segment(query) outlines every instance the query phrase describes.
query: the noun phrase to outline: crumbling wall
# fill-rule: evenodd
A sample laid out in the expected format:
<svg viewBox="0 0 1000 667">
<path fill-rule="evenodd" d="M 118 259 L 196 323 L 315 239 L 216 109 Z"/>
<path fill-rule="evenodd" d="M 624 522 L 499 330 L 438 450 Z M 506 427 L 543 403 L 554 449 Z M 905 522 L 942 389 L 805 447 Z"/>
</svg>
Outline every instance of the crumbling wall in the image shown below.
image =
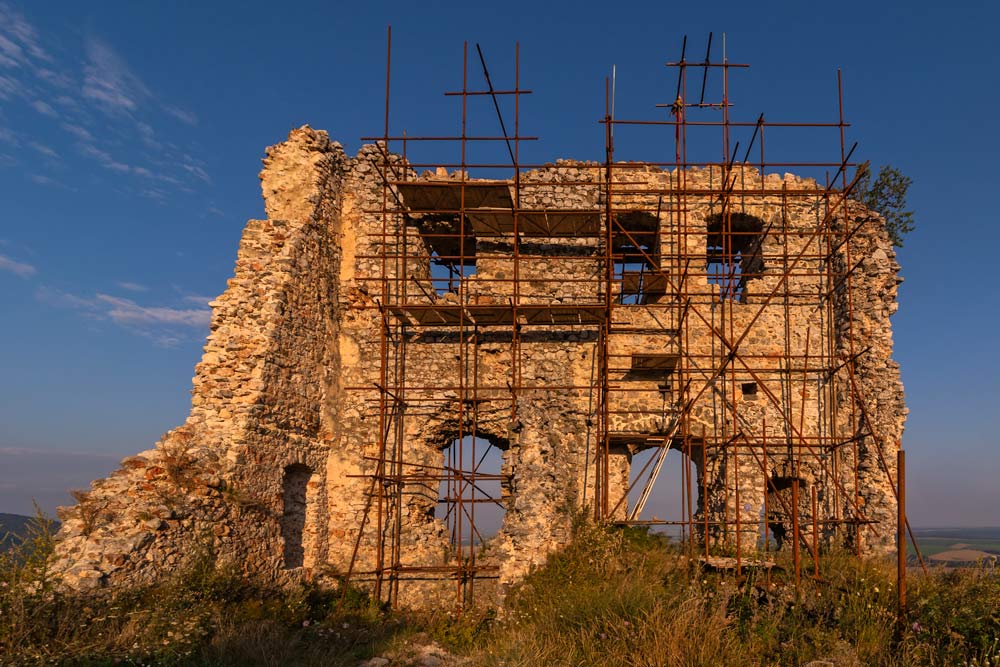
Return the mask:
<svg viewBox="0 0 1000 667">
<path fill-rule="evenodd" d="M 513 582 L 570 538 L 572 513 L 593 504 L 597 489 L 600 336 L 594 324 L 531 326 L 516 341 L 517 372 L 530 380 L 521 388 L 514 381 L 512 330 L 479 331 L 474 338 L 455 327 L 398 327 L 387 304 L 510 304 L 516 271 L 519 304 L 574 305 L 604 303 L 601 243 L 591 238 L 532 239 L 517 246 L 504 237 L 478 241 L 481 255 L 457 292 L 433 288 L 427 241 L 416 229 L 442 221 L 408 219 L 395 211 L 393 180 L 418 178 L 401 158 L 370 144 L 350 158 L 322 132 L 303 127 L 269 150 L 261 176 L 267 219 L 247 223 L 228 290 L 213 303 L 212 330 L 194 380 L 191 416 L 152 450 L 131 458 L 65 515 L 53 570 L 75 587 L 148 581 L 174 568 L 198 543 L 270 582 L 305 576 L 329 582 L 348 572 L 367 582 L 382 562 L 402 568 L 448 566 L 453 546 L 435 510 L 446 449 L 460 435 L 477 435 L 502 450 L 504 525 L 477 558 L 498 570 L 500 583 Z M 864 516 L 882 523 L 864 530 L 862 550 L 872 554 L 891 547 L 895 505 L 889 480 L 906 413 L 888 318 L 894 312 L 898 266 L 880 220 L 860 206 L 832 222 L 835 230 L 857 230 L 834 254 L 834 274 L 851 273 L 830 298 L 822 260 L 831 249 L 819 200 L 782 198 L 781 189 L 818 190 L 814 181 L 735 168 L 741 188 L 769 193 L 739 198 L 740 222 L 760 231 L 756 253 L 742 267 L 755 274 L 732 299 L 699 275 L 688 276 L 691 289 L 708 296 L 690 307 L 673 308 L 667 293 L 646 304 L 615 308 L 608 341 L 609 494 L 613 507 L 628 487 L 631 459 L 657 437 L 675 449 L 687 442 L 695 470 L 700 537 L 716 545 L 753 551 L 763 508 L 776 532 L 790 525 L 791 480 L 799 482 L 798 515 L 807 537 L 814 489 L 822 516 Z M 721 167 L 673 171 L 642 165 L 621 165 L 614 177 L 622 192 L 611 200 L 616 213 L 659 229 L 658 245 L 648 250 L 675 281 L 688 272 L 691 259 L 709 262 L 711 230 L 719 226 Z M 563 161 L 522 175 L 521 207 L 603 211 L 601 165 Z M 455 595 L 452 579 L 412 581 L 399 589 L 402 604 L 427 605 Z M 385 542 L 389 508 L 378 505 L 376 486 L 403 472 L 410 476 L 392 520 L 400 525 L 398 545 Z M 686 385 L 628 366 L 633 355 L 651 352 L 675 356 Z M 848 369 L 812 386 L 807 380 L 809 357 L 823 352 Z M 852 441 L 863 421 L 875 432 L 848 446 L 813 455 L 809 442 Z M 821 527 L 824 544 L 851 542 L 852 533 L 834 522 Z M 684 193 L 684 233 L 671 201 L 675 191 Z M 454 389 L 459 377 L 467 386 L 486 387 L 470 398 Z M 610 518 L 624 518 L 628 507 L 620 502 Z M 437 173 L 432 178 L 462 180 L 466 175 Z M 720 368 L 731 344 L 740 351 Z"/>
<path fill-rule="evenodd" d="M 201 545 L 249 572 L 278 581 L 285 573 L 280 522 L 284 510 L 283 475 L 286 466 L 303 465 L 319 473 L 326 472 L 328 426 L 320 419 L 329 377 L 338 363 L 330 341 L 336 334 L 339 206 L 338 196 L 345 158 L 339 145 L 330 142 L 326 134 L 306 127 L 293 131 L 287 142 L 269 149 L 261 179 L 269 220 L 249 221 L 242 235 L 234 274 L 224 294 L 212 302 L 211 331 L 193 381 L 191 413 L 183 426 L 166 434 L 155 448 L 126 459 L 109 478 L 95 482 L 80 504 L 63 510 L 53 571 L 72 587 L 145 582 L 174 569 Z M 325 490 L 320 480 L 313 480 L 316 519 L 305 524 L 317 533 L 306 540 L 314 548 L 313 561 L 326 559 Z"/>
<path fill-rule="evenodd" d="M 893 246 L 881 218 L 859 205 L 852 205 L 849 216 L 841 224 L 851 240 L 840 250 L 839 264 L 850 281 L 850 290 L 839 289 L 837 304 L 838 352 L 846 364 L 847 384 L 854 385 L 853 400 L 845 412 L 845 425 L 856 424 L 857 431 L 865 435 L 858 442 L 857 479 L 850 475 L 845 483 L 857 494 L 857 502 L 868 519 L 874 522 L 854 534 L 862 553 L 883 553 L 895 550 L 897 457 L 907 413 L 899 366 L 892 357 L 893 339 L 890 318 L 897 310 L 898 285 L 903 282 Z M 844 464 L 849 471 L 855 464 L 852 450 L 844 449 Z"/>
</svg>

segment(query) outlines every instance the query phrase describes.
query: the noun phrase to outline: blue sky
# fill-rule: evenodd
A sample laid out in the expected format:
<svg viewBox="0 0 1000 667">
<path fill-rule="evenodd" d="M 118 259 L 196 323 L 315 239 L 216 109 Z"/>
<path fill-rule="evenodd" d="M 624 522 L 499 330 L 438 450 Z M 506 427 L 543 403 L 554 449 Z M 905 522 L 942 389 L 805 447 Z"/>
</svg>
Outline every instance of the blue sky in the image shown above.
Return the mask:
<svg viewBox="0 0 1000 667">
<path fill-rule="evenodd" d="M 0 0 L 0 507 L 0 511 L 30 512 L 33 496 L 48 510 L 67 499 L 64 491 L 105 473 L 123 456 L 150 447 L 162 432 L 182 422 L 188 410 L 190 381 L 208 326 L 207 301 L 226 287 L 244 220 L 263 216 L 257 174 L 264 149 L 304 122 L 324 129 L 354 152 L 361 136 L 382 132 L 386 25 L 393 24 L 393 130 L 424 134 L 453 129 L 460 118 L 458 106 L 439 92 L 461 86 L 461 40 L 482 44 L 495 82 L 510 82 L 514 41 L 521 43 L 522 85 L 536 91 L 522 106 L 522 132 L 541 137 L 525 149 L 526 159 L 601 158 L 604 77 L 616 63 L 618 117 L 656 117 L 655 103 L 672 101 L 674 78 L 661 64 L 677 57 L 682 34 L 690 35 L 690 54 L 702 57 L 707 32 L 727 33 L 728 55 L 753 67 L 733 76 L 734 113 L 750 120 L 836 120 L 836 68 L 843 68 L 849 138 L 873 164 L 892 163 L 914 179 L 909 198 L 919 224 L 900 253 L 904 277 L 895 335 L 911 413 L 904 442 L 908 450 L 910 514 L 914 525 L 1000 525 L 997 299 L 991 249 L 1000 245 L 995 209 L 985 199 L 995 191 L 997 59 L 993 44 L 1000 8 L 989 2 L 703 3 L 489 3 L 258 3 L 21 2 Z M 671 147 L 621 135 L 619 156 L 647 159 Z M 772 158 L 794 148 L 833 151 L 829 136 L 799 144 L 775 138 Z M 488 122 L 490 109 L 472 122 Z"/>
</svg>

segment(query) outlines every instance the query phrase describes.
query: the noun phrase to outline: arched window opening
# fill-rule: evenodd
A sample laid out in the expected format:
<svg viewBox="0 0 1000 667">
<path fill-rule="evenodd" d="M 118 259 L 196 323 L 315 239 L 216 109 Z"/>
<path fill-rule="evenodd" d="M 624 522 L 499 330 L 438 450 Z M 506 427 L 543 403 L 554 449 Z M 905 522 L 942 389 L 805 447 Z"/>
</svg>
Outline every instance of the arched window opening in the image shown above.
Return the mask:
<svg viewBox="0 0 1000 667">
<path fill-rule="evenodd" d="M 697 502 L 698 486 L 696 469 L 687 456 L 678 449 L 655 447 L 648 447 L 633 454 L 629 474 L 630 491 L 627 500 L 628 506 L 627 515 L 629 520 L 649 525 L 653 531 L 660 532 L 676 540 L 685 537 L 690 503 Z M 694 516 L 696 508 L 690 508 L 690 515 Z"/>
<path fill-rule="evenodd" d="M 760 219 L 744 213 L 711 214 L 707 219 L 706 260 L 706 272 L 709 285 L 717 288 L 720 300 L 745 302 L 747 281 L 762 277 L 764 270 L 763 256 L 761 251 L 763 224 Z"/>
<path fill-rule="evenodd" d="M 614 279 L 620 286 L 618 301 L 623 304 L 643 304 L 657 301 L 665 293 L 666 281 L 660 266 L 659 218 L 647 212 L 636 211 L 615 216 L 612 232 L 612 252 L 614 263 Z"/>
<path fill-rule="evenodd" d="M 507 483 L 503 471 L 503 459 L 506 448 L 505 444 L 478 437 L 467 436 L 453 441 L 443 449 L 444 459 L 437 503 L 433 515 L 444 522 L 453 546 L 480 546 L 496 535 L 502 527 L 505 515 Z"/>
<path fill-rule="evenodd" d="M 312 515 L 315 510 L 315 495 L 318 485 L 311 468 L 303 464 L 291 464 L 284 469 L 283 488 L 283 510 L 280 522 L 281 533 L 284 543 L 283 556 L 285 569 L 291 569 L 312 566 L 315 519 Z"/>
</svg>

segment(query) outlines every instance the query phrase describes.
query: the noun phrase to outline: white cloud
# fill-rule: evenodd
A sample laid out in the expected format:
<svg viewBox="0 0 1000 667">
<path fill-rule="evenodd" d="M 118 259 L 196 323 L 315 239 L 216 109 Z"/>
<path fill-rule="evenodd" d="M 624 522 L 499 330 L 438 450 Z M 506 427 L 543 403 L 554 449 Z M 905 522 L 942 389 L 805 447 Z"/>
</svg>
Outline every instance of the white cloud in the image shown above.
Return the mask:
<svg viewBox="0 0 1000 667">
<path fill-rule="evenodd" d="M 108 162 L 113 161 L 112 155 L 98 148 L 92 144 L 86 143 L 81 143 L 79 146 L 81 152 L 102 162 Z"/>
<path fill-rule="evenodd" d="M 157 150 L 162 149 L 162 145 L 155 137 L 155 133 L 152 127 L 147 123 L 139 121 L 136 124 L 137 129 L 144 144 L 149 147 Z"/>
<path fill-rule="evenodd" d="M 138 76 L 134 74 L 123 59 L 107 44 L 98 38 L 91 36 L 86 41 L 87 62 L 84 68 L 84 82 L 82 94 L 85 98 L 93 101 L 105 111 L 116 114 L 136 111 L 142 101 L 151 97 L 151 92 Z"/>
<path fill-rule="evenodd" d="M 28 144 L 29 146 L 38 152 L 49 157 L 55 158 L 58 157 L 58 153 L 51 148 L 43 144 L 31 140 Z"/>
<path fill-rule="evenodd" d="M 192 112 L 172 106 L 164 106 L 164 111 L 170 115 L 187 124 L 193 126 L 198 124 L 198 116 Z"/>
<path fill-rule="evenodd" d="M 67 74 L 46 68 L 39 68 L 34 71 L 37 77 L 57 88 L 68 89 L 74 87 L 74 79 Z M 62 103 L 71 98 L 63 96 L 57 101 L 62 100 Z"/>
<path fill-rule="evenodd" d="M 163 324 L 189 327 L 202 327 L 209 325 L 211 312 L 207 309 L 180 309 L 165 307 L 144 307 L 131 300 L 104 294 L 98 294 L 96 299 L 110 307 L 106 314 L 116 323 L 126 325 L 155 324 Z"/>
<path fill-rule="evenodd" d="M 0 45 L 0 49 L 11 58 L 22 64 L 28 62 L 28 56 L 34 59 L 48 62 L 53 59 L 40 45 L 36 31 L 32 25 L 26 21 L 22 15 L 14 10 L 6 3 L 0 3 Z"/>
<path fill-rule="evenodd" d="M 23 95 L 24 93 L 24 89 L 21 83 L 15 79 L 11 77 L 0 75 L 0 99 L 6 100 Z"/>
<path fill-rule="evenodd" d="M 191 338 L 209 325 L 211 312 L 204 301 L 198 300 L 199 308 L 188 307 L 144 306 L 131 299 L 100 293 L 91 298 L 83 297 L 52 288 L 43 286 L 36 289 L 35 296 L 39 302 L 62 308 L 78 311 L 82 317 L 112 322 L 132 333 L 149 339 L 156 345 L 162 347 L 173 347 Z M 135 292 L 146 291 L 145 286 L 135 283 L 122 282 L 119 287 Z M 184 298 L 185 302 L 196 303 L 192 299 Z"/>
<path fill-rule="evenodd" d="M 190 173 L 199 179 L 207 183 L 211 183 L 211 178 L 204 169 L 196 165 L 190 164 L 182 164 L 183 168 Z"/>
<path fill-rule="evenodd" d="M 37 271 L 36 267 L 30 264 L 14 260 L 4 255 L 0 255 L 0 270 L 12 273 L 22 278 L 28 278 L 35 275 Z"/>
<path fill-rule="evenodd" d="M 95 310 L 99 305 L 93 300 L 77 296 L 54 288 L 50 288 L 46 286 L 41 286 L 35 292 L 35 298 L 40 302 L 64 308 L 68 308 L 76 310 Z"/>
<path fill-rule="evenodd" d="M 55 118 L 59 117 L 59 114 L 47 103 L 41 100 L 36 100 L 30 104 L 35 110 L 44 115 Z"/>
<path fill-rule="evenodd" d="M 111 154 L 88 143 L 80 143 L 78 145 L 81 152 L 86 155 L 95 158 L 105 167 L 114 171 L 124 173 L 129 173 L 132 169 L 130 166 L 115 159 Z"/>
<path fill-rule="evenodd" d="M 92 134 L 85 128 L 79 125 L 68 123 L 63 123 L 61 126 L 68 132 L 84 142 L 93 142 L 94 138 Z"/>
<path fill-rule="evenodd" d="M 61 95 L 55 98 L 55 102 L 61 106 L 73 109 L 78 109 L 79 105 L 77 101 L 71 97 L 67 95 Z"/>
<path fill-rule="evenodd" d="M 0 32 L 0 52 L 4 57 L 4 62 L 7 67 L 19 67 L 25 59 L 25 55 L 21 47 Z"/>
<path fill-rule="evenodd" d="M 183 342 L 183 338 L 179 336 L 167 334 L 162 334 L 158 335 L 154 335 L 150 336 L 155 346 L 165 348 L 173 348 Z"/>
<path fill-rule="evenodd" d="M 118 174 L 133 174 L 161 186 L 153 188 L 141 183 L 133 183 L 133 194 L 161 201 L 178 191 L 189 192 L 202 183 L 211 183 L 203 162 L 187 154 L 180 144 L 169 141 L 170 135 L 187 131 L 167 121 L 175 120 L 187 126 L 196 126 L 200 120 L 193 111 L 171 103 L 157 94 L 112 44 L 93 34 L 85 34 L 76 42 L 62 43 L 54 52 L 60 55 L 55 59 L 41 44 L 57 44 L 55 35 L 40 34 L 8 0 L 0 0 L 0 106 L 9 101 L 55 120 L 61 128 L 71 135 L 82 155 Z M 51 139 L 26 126 L 12 126 L 10 130 L 0 127 L 0 143 L 18 147 L 28 147 L 49 158 L 72 157 Z M 45 177 L 30 175 L 39 169 L 32 166 L 33 156 L 13 158 L 9 148 L 0 158 L 0 168 L 16 163 L 28 165 L 27 177 L 41 184 Z M 115 185 L 125 185 L 126 179 L 115 178 Z M 75 46 L 78 53 L 68 52 Z"/>
</svg>

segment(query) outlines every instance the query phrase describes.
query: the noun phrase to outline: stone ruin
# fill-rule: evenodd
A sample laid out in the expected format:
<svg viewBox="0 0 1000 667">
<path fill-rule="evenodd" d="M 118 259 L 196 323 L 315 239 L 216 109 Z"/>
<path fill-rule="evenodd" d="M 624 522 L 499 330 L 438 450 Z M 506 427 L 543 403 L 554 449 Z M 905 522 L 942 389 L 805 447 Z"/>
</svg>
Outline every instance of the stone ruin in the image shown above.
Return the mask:
<svg viewBox="0 0 1000 667">
<path fill-rule="evenodd" d="M 633 459 L 645 450 L 680 451 L 685 462 L 686 506 L 674 519 L 696 552 L 758 555 L 764 528 L 782 550 L 813 543 L 876 555 L 895 549 L 895 457 L 906 415 L 898 367 L 890 356 L 899 267 L 881 217 L 809 179 L 766 173 L 741 164 L 670 170 L 638 163 L 558 162 L 519 174 L 518 181 L 472 179 L 464 171 L 418 173 L 380 144 L 364 145 L 353 158 L 323 132 L 304 126 L 268 151 L 260 176 L 267 218 L 247 223 L 232 277 L 212 306 L 211 331 L 193 381 L 191 416 L 149 450 L 130 457 L 68 509 L 63 507 L 53 572 L 76 589 L 148 583 L 176 569 L 200 545 L 254 577 L 276 584 L 304 579 L 335 587 L 346 578 L 402 605 L 431 605 L 478 581 L 484 587 L 513 583 L 570 539 L 574 515 L 650 525 L 634 513 Z M 489 504 L 504 511 L 497 535 L 482 539 L 473 518 Z M 487 449 L 501 464 L 494 474 L 477 469 Z M 460 450 L 472 442 L 482 448 L 472 464 Z"/>
</svg>

